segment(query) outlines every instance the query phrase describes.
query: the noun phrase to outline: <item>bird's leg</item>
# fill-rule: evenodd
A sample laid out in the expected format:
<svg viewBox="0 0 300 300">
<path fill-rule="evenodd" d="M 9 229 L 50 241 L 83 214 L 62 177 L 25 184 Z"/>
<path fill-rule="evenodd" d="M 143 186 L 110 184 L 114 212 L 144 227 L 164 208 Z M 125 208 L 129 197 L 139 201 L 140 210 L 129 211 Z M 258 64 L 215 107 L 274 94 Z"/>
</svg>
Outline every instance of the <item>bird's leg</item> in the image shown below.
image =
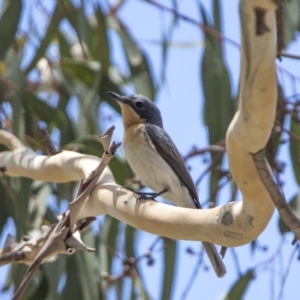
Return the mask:
<svg viewBox="0 0 300 300">
<path fill-rule="evenodd" d="M 140 196 L 137 200 L 137 201 L 144 200 L 153 200 L 158 196 L 162 195 L 163 193 L 168 192 L 168 189 L 164 189 L 161 191 L 157 193 L 153 192 L 141 192 L 137 191 L 132 188 L 128 186 L 121 187 L 132 192 Z"/>
<path fill-rule="evenodd" d="M 157 193 L 153 192 L 139 192 L 128 186 L 121 187 L 132 192 L 140 196 L 140 197 L 137 198 L 137 202 L 141 201 L 142 200 L 154 200 L 156 197 L 161 195 L 169 191 L 166 188 L 161 191 Z"/>
<path fill-rule="evenodd" d="M 155 200 L 155 198 L 169 191 L 166 188 L 161 191 L 157 193 L 136 193 L 140 195 L 141 196 L 137 198 L 137 202 L 144 200 Z"/>
</svg>

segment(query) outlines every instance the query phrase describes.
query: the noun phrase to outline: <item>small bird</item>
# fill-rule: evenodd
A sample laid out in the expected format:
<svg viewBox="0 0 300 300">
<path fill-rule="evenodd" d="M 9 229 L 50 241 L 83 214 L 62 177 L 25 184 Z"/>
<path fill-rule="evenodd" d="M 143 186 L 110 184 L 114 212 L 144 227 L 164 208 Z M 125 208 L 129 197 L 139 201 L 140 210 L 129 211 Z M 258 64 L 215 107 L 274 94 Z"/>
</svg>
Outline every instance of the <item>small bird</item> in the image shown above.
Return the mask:
<svg viewBox="0 0 300 300">
<path fill-rule="evenodd" d="M 161 114 L 159 110 L 155 104 L 145 97 L 141 95 L 121 96 L 112 92 L 107 93 L 119 102 L 121 108 L 124 127 L 124 147 L 127 160 L 132 169 L 145 185 L 156 193 L 136 193 L 141 195 L 140 199 L 153 199 L 159 195 L 172 202 L 177 206 L 191 208 L 201 208 L 196 189 L 190 174 L 178 150 L 172 140 L 164 129 Z M 204 248 L 218 277 L 223 277 L 226 273 L 226 268 L 221 259 L 214 245 L 208 242 L 203 242 Z"/>
</svg>

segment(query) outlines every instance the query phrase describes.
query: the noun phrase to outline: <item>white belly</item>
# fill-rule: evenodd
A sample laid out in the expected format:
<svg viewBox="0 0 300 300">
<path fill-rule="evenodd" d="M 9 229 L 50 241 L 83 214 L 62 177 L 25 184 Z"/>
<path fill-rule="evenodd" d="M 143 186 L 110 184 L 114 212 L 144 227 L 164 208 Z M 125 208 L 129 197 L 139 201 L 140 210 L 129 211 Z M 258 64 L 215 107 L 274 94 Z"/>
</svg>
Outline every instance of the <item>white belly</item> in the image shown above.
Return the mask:
<svg viewBox="0 0 300 300">
<path fill-rule="evenodd" d="M 127 130 L 127 134 L 124 137 L 124 147 L 127 160 L 132 169 L 145 185 L 155 192 L 160 192 L 165 189 L 169 190 L 161 196 L 174 203 L 175 205 L 185 207 L 195 208 L 194 203 L 187 189 L 183 186 L 181 184 L 177 176 L 171 168 L 153 147 L 146 137 L 147 134 L 144 129 L 143 125 L 139 125 L 139 129 L 129 132 L 130 129 Z M 128 137 L 129 134 L 130 140 Z"/>
</svg>

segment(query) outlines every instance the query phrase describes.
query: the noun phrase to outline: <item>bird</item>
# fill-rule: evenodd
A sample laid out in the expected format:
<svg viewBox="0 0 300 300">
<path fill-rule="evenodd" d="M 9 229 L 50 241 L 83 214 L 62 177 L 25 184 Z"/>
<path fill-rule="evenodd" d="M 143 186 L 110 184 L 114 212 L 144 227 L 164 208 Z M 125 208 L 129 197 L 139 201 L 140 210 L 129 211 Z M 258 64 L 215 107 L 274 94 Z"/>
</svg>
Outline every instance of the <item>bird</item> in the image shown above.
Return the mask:
<svg viewBox="0 0 300 300">
<path fill-rule="evenodd" d="M 201 209 L 201 207 L 195 185 L 187 168 L 177 148 L 169 135 L 164 129 L 161 113 L 157 106 L 147 98 L 145 96 L 136 94 L 126 96 L 122 96 L 112 92 L 107 93 L 118 102 L 121 108 L 124 129 L 123 144 L 124 144 L 125 156 L 130 166 L 135 173 L 145 185 L 156 193 L 136 193 L 140 195 L 140 199 L 153 199 L 160 195 L 177 206 L 191 208 Z M 226 268 L 214 245 L 208 242 L 202 242 L 206 252 L 217 276 L 222 278 L 226 273 Z"/>
</svg>

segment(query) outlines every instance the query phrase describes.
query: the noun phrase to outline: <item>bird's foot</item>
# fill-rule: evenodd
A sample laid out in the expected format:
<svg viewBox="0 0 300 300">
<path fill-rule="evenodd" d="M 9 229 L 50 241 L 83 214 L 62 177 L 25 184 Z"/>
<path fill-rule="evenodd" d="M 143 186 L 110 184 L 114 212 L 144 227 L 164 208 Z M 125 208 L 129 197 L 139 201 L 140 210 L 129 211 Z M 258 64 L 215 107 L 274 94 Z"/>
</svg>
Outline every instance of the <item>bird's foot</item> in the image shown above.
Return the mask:
<svg viewBox="0 0 300 300">
<path fill-rule="evenodd" d="M 167 190 L 169 189 L 163 189 L 163 190 L 157 193 L 137 193 L 141 196 L 139 197 L 138 197 L 136 201 L 137 201 L 137 203 L 144 200 L 151 200 L 155 201 L 155 198 L 169 191 Z"/>
<path fill-rule="evenodd" d="M 157 193 L 151 192 L 139 192 L 128 186 L 121 187 L 132 192 L 140 196 L 136 199 L 137 203 L 144 200 L 155 200 L 156 197 L 161 195 L 169 191 L 167 190 L 169 189 L 164 189 L 161 191 Z"/>
</svg>

